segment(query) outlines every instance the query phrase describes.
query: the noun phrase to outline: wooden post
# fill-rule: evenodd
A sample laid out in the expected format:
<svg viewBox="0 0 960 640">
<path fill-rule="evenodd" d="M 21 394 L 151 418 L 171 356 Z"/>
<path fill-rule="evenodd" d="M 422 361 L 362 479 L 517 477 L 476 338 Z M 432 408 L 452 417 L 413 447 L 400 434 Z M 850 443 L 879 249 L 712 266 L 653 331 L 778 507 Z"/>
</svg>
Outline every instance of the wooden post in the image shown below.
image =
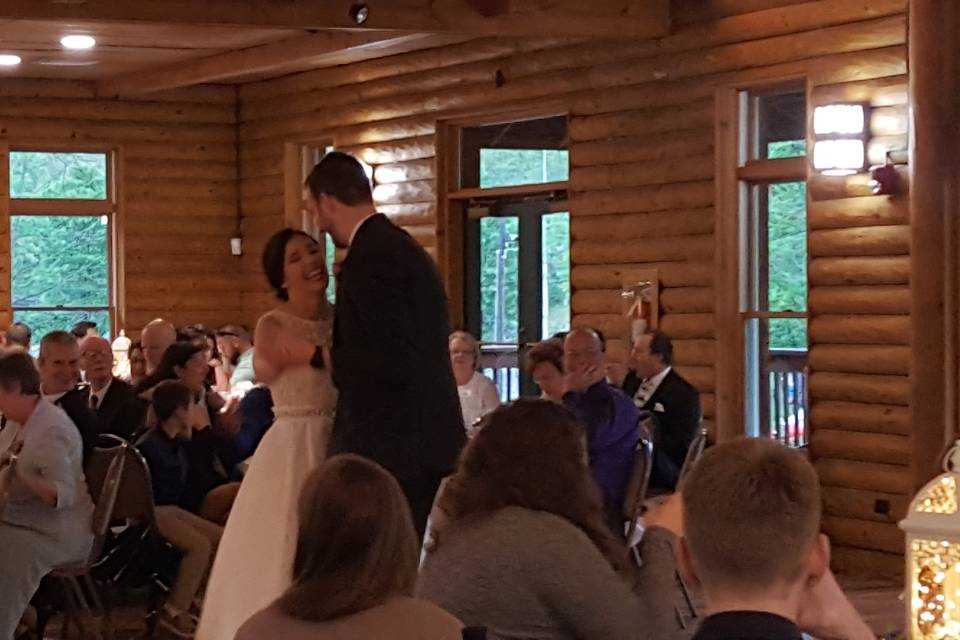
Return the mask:
<svg viewBox="0 0 960 640">
<path fill-rule="evenodd" d="M 960 25 L 960 5 L 950 0 L 911 0 L 909 20 L 909 84 L 912 109 L 911 170 L 911 306 L 912 310 L 911 409 L 912 428 L 911 457 L 913 486 L 917 488 L 936 474 L 945 439 L 956 433 L 957 405 L 957 330 L 958 324 L 956 219 L 960 212 L 960 160 L 956 153 L 960 139 L 960 111 L 957 100 L 960 95 L 960 83 L 955 36 Z"/>
</svg>

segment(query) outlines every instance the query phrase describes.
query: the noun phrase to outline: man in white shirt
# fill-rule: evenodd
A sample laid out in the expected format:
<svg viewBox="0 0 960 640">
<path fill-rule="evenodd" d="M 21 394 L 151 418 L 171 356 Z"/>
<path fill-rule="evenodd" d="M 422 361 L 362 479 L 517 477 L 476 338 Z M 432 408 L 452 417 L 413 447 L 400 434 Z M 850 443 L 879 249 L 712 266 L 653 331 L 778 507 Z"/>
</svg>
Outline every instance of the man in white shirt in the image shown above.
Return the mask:
<svg viewBox="0 0 960 640">
<path fill-rule="evenodd" d="M 80 385 L 80 348 L 75 336 L 65 331 L 55 331 L 47 334 L 41 340 L 37 365 L 40 375 L 41 393 L 46 400 L 60 407 L 77 427 L 83 440 L 85 454 L 94 446 L 97 435 L 100 433 L 100 425 L 96 415 L 89 409 L 89 394 L 86 385 Z"/>
<path fill-rule="evenodd" d="M 637 407 L 652 414 L 656 423 L 655 444 L 655 460 L 651 484 L 652 488 L 674 490 L 687 452 L 699 430 L 702 417 L 698 390 L 672 369 L 673 357 L 673 346 L 669 337 L 660 330 L 641 335 L 635 340 L 631 354 L 633 368 L 627 375 L 622 386 L 623 390 L 633 398 Z"/>
</svg>

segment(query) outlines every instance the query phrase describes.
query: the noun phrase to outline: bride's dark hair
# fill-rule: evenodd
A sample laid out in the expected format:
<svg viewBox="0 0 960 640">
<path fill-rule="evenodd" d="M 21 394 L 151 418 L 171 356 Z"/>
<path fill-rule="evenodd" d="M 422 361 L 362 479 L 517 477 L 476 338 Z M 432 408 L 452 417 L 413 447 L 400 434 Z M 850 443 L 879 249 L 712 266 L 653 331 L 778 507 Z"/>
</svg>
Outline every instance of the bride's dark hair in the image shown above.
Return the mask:
<svg viewBox="0 0 960 640">
<path fill-rule="evenodd" d="M 316 242 L 310 235 L 305 232 L 286 227 L 272 236 L 267 242 L 262 255 L 262 265 L 264 273 L 277 298 L 285 302 L 290 298 L 283 284 L 284 280 L 284 267 L 286 247 L 290 240 L 298 236 L 303 236 L 311 241 Z"/>
</svg>

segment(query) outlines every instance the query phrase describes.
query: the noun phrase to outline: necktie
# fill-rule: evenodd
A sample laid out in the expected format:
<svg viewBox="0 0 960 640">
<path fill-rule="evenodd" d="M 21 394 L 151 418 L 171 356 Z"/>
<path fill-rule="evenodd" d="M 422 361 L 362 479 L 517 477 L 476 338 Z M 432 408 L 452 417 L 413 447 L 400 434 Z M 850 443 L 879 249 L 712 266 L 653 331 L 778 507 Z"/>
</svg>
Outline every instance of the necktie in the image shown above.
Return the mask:
<svg viewBox="0 0 960 640">
<path fill-rule="evenodd" d="M 95 394 L 91 393 L 90 400 L 90 408 L 95 411 L 97 410 L 99 403 L 99 397 Z"/>
<path fill-rule="evenodd" d="M 646 405 L 652 394 L 653 388 L 652 379 L 647 379 L 642 382 L 635 395 L 635 402 L 638 407 L 642 407 Z"/>
</svg>

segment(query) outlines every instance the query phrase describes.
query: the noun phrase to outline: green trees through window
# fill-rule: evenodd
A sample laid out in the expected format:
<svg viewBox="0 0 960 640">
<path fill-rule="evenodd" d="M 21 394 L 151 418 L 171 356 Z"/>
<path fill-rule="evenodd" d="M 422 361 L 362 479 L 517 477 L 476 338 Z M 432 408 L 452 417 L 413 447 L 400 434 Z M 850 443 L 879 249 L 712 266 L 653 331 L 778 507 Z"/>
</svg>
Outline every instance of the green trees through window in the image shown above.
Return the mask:
<svg viewBox="0 0 960 640">
<path fill-rule="evenodd" d="M 57 205 L 51 205 L 50 215 L 11 215 L 11 295 L 15 321 L 26 322 L 38 337 L 57 329 L 69 330 L 79 320 L 96 321 L 101 332 L 110 335 L 110 219 L 108 215 L 56 215 Z M 80 153 L 11 152 L 10 157 L 10 190 L 12 199 L 105 200 L 108 196 L 106 153 Z"/>
</svg>

